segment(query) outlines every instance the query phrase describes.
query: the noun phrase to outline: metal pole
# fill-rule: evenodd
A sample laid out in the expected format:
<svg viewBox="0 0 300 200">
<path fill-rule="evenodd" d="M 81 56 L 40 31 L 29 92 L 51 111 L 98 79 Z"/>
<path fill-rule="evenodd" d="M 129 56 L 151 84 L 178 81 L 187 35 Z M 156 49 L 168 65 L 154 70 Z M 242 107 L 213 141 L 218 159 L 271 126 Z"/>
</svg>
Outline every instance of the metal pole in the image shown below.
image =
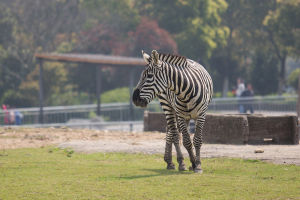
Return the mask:
<svg viewBox="0 0 300 200">
<path fill-rule="evenodd" d="M 96 88 L 97 104 L 97 115 L 100 116 L 101 110 L 101 66 L 96 66 Z"/>
<path fill-rule="evenodd" d="M 133 94 L 134 74 L 135 70 L 133 67 L 130 71 L 129 86 L 130 92 L 129 107 L 129 111 L 130 117 L 129 115 L 130 121 L 131 121 L 135 120 L 134 119 L 133 104 L 132 102 L 131 95 Z M 134 124 L 130 123 L 130 131 L 134 130 L 133 129 L 133 125 Z"/>
<path fill-rule="evenodd" d="M 300 116 L 300 75 L 299 73 L 298 82 L 298 98 L 297 109 L 298 119 Z"/>
<path fill-rule="evenodd" d="M 43 87 L 43 61 L 40 59 L 38 59 L 39 67 L 39 100 L 40 106 L 39 119 L 39 123 L 42 124 L 44 123 L 43 109 L 44 103 L 44 96 L 43 92 L 44 94 Z"/>
</svg>

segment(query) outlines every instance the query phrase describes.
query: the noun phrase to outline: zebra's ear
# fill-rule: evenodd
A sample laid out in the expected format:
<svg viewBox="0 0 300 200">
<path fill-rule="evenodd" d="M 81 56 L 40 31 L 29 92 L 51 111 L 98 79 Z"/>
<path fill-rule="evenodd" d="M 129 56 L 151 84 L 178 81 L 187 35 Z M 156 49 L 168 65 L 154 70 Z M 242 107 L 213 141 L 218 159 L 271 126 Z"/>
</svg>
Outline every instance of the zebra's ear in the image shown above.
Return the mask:
<svg viewBox="0 0 300 200">
<path fill-rule="evenodd" d="M 156 64 L 157 65 L 159 61 L 159 55 L 157 51 L 155 50 L 153 50 L 151 54 L 152 59 L 155 65 Z"/>
<path fill-rule="evenodd" d="M 150 56 L 142 50 L 142 54 L 144 59 L 147 64 L 151 63 L 150 62 Z"/>
</svg>

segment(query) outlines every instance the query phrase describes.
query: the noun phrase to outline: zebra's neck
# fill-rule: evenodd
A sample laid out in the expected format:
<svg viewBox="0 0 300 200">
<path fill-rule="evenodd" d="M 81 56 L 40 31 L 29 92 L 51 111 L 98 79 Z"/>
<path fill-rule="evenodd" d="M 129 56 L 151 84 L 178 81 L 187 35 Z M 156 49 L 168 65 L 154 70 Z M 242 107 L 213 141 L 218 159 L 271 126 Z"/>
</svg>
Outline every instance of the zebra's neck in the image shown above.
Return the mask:
<svg viewBox="0 0 300 200">
<path fill-rule="evenodd" d="M 175 93 L 177 97 L 181 99 L 185 99 L 187 97 L 183 95 L 186 93 L 183 91 L 187 91 L 191 89 L 192 87 L 193 82 L 188 80 L 189 79 L 192 77 L 188 77 L 187 73 L 185 72 L 189 71 L 187 64 L 186 62 L 183 66 L 178 66 L 163 62 L 165 66 L 163 68 L 165 71 L 167 81 L 168 89 Z"/>
<path fill-rule="evenodd" d="M 166 65 L 165 70 L 166 70 L 165 74 L 167 74 L 167 77 L 166 77 L 168 85 L 168 89 L 175 93 L 179 98 L 181 93 L 182 95 L 182 89 L 185 89 L 185 87 L 181 87 L 182 85 L 181 81 L 183 81 L 183 85 L 184 84 L 188 81 L 182 80 L 185 78 L 182 72 L 185 71 L 188 65 L 187 59 L 185 57 L 177 55 L 159 53 L 159 60 L 163 61 Z"/>
</svg>

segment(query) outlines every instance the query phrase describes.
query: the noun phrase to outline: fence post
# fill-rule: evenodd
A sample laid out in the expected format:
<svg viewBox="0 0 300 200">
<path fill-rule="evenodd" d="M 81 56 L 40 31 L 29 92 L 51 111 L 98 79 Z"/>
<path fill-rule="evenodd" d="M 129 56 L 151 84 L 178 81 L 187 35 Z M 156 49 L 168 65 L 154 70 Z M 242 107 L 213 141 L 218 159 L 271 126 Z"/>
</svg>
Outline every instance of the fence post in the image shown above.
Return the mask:
<svg viewBox="0 0 300 200">
<path fill-rule="evenodd" d="M 297 113 L 299 119 L 300 116 L 300 75 L 299 73 L 298 82 L 298 98 L 297 109 Z"/>
<path fill-rule="evenodd" d="M 101 110 L 101 106 L 100 108 L 101 104 L 101 66 L 96 66 L 96 88 L 97 104 L 97 116 L 100 116 Z"/>
<path fill-rule="evenodd" d="M 133 92 L 134 76 L 135 68 L 132 68 L 130 71 L 129 84 L 130 92 L 129 107 L 129 116 L 130 114 L 129 118 L 131 118 L 128 120 L 133 121 L 134 121 L 134 117 L 133 104 L 131 98 L 131 96 Z M 133 125 L 130 121 L 130 133 L 133 129 Z"/>
<path fill-rule="evenodd" d="M 42 124 L 44 123 L 43 110 L 44 103 L 43 86 L 43 63 L 42 59 L 38 59 L 39 67 L 39 101 L 40 105 L 39 118 L 39 123 Z"/>
</svg>

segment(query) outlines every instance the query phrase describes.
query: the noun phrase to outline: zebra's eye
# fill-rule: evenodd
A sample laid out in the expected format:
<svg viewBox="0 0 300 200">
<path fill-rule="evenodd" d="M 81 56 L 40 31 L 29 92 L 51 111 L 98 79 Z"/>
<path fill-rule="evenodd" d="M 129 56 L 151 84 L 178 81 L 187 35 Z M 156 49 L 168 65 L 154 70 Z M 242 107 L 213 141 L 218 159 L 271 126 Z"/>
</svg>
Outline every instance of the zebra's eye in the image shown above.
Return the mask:
<svg viewBox="0 0 300 200">
<path fill-rule="evenodd" d="M 148 78 L 153 78 L 153 74 L 148 74 Z"/>
</svg>

